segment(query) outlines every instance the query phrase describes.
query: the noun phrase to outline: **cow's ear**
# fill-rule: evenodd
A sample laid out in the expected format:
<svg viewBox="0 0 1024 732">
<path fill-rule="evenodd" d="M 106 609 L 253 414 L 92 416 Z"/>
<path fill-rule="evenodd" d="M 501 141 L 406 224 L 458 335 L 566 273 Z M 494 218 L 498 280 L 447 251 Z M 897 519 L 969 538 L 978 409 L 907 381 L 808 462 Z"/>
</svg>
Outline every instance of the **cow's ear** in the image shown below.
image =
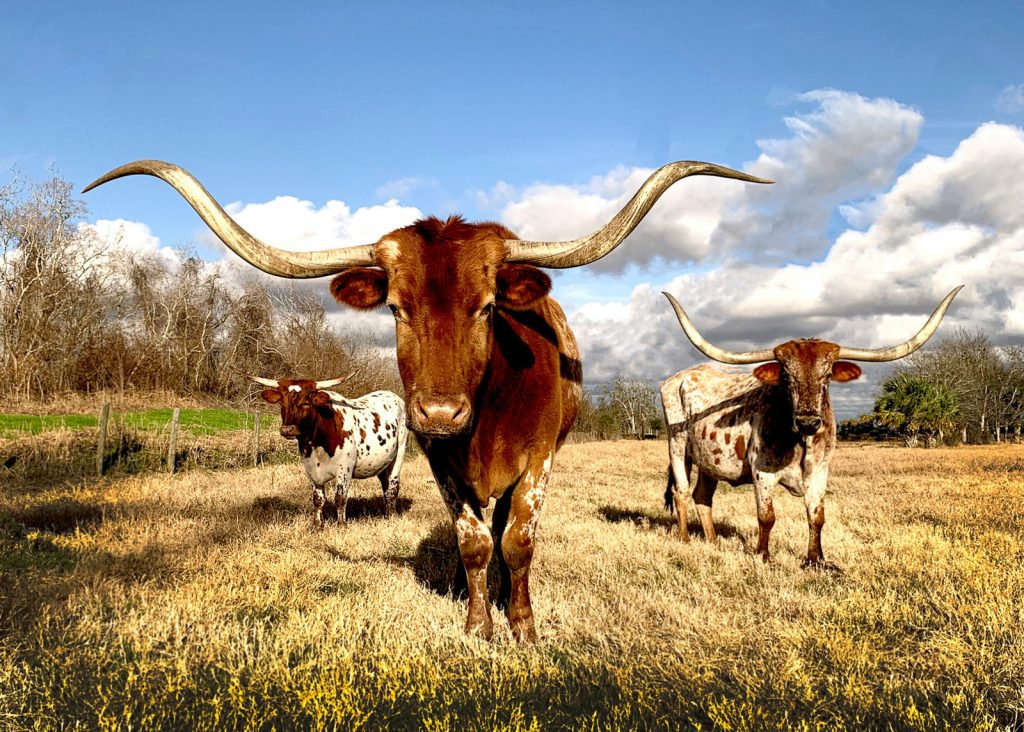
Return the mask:
<svg viewBox="0 0 1024 732">
<path fill-rule="evenodd" d="M 314 406 L 319 407 L 323 407 L 331 403 L 331 399 L 330 395 L 323 391 L 317 391 L 312 396 L 311 401 Z"/>
<path fill-rule="evenodd" d="M 275 389 L 266 389 L 261 392 L 261 397 L 267 402 L 273 404 L 279 403 L 281 399 L 281 395 L 279 391 Z"/>
<path fill-rule="evenodd" d="M 753 376 L 763 383 L 769 385 L 776 385 L 779 381 L 781 373 L 781 363 L 775 361 L 762 364 L 755 368 L 753 372 Z"/>
<path fill-rule="evenodd" d="M 388 286 L 387 274 L 381 269 L 365 267 L 356 267 L 345 271 L 335 277 L 332 281 L 330 287 L 331 293 L 338 302 L 358 309 L 370 309 L 379 306 L 385 302 L 387 296 Z"/>
<path fill-rule="evenodd" d="M 838 382 L 846 382 L 854 380 L 860 377 L 862 370 L 857 364 L 846 361 L 836 361 L 833 365 L 831 378 Z"/>
<path fill-rule="evenodd" d="M 505 264 L 497 271 L 497 298 L 500 305 L 514 310 L 527 308 L 549 293 L 551 288 L 551 279 L 539 269 L 531 265 Z"/>
</svg>

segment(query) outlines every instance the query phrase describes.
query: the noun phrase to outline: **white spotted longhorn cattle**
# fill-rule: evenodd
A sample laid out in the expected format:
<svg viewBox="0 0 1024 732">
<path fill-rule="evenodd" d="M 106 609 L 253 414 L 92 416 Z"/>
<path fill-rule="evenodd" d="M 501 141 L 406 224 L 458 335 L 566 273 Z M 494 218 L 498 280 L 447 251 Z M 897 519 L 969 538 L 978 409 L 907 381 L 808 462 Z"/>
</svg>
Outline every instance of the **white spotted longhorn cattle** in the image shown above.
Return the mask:
<svg viewBox="0 0 1024 732">
<path fill-rule="evenodd" d="M 305 471 L 311 483 L 315 526 L 323 528 L 323 509 L 328 497 L 332 499 L 337 510 L 339 524 L 345 524 L 349 486 L 352 479 L 377 476 L 381 483 L 387 516 L 394 513 L 400 488 L 400 475 L 408 437 L 405 404 L 401 397 L 389 391 L 376 391 L 351 400 L 330 389 L 351 377 L 326 381 L 268 379 L 245 374 L 249 379 L 266 387 L 260 396 L 269 403 L 280 405 L 282 422 L 280 433 L 284 438 L 296 440 Z M 334 496 L 328 496 L 328 488 L 333 484 Z"/>
<path fill-rule="evenodd" d="M 931 337 L 961 286 L 948 294 L 916 336 L 898 346 L 884 349 L 853 349 L 817 339 L 792 340 L 770 349 L 739 354 L 716 347 L 702 337 L 678 302 L 666 292 L 683 329 L 694 346 L 711 359 L 728 364 L 762 363 L 750 374 L 728 374 L 705 365 L 681 371 L 660 384 L 668 434 L 670 463 L 665 498 L 667 508 L 676 508 L 680 538 L 688 540 L 686 487 L 690 485 L 691 466 L 697 469 L 692 494 L 707 541 L 716 539 L 711 503 L 719 480 L 735 486 L 753 482 L 759 526 L 758 553 L 768 562 L 770 533 L 775 521 L 772 494 L 777 485 L 804 499 L 809 527 L 809 542 L 804 566 L 826 566 L 820 540 L 824 517 L 824 497 L 836 436 L 836 425 L 829 394 L 829 381 L 847 382 L 860 377 L 861 369 L 849 360 L 879 362 L 903 358 L 918 349 Z"/>
</svg>

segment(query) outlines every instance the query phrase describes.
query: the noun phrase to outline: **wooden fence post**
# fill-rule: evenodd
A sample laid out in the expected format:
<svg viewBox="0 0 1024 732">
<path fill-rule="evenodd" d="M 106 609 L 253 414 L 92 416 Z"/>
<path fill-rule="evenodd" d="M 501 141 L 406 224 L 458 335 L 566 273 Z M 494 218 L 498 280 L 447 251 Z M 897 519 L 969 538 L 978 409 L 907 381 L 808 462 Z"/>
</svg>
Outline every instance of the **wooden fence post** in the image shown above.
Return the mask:
<svg viewBox="0 0 1024 732">
<path fill-rule="evenodd" d="M 260 424 L 261 420 L 260 415 L 257 411 L 255 414 L 255 419 L 253 431 L 253 466 L 257 467 L 259 463 L 259 451 L 260 429 Z"/>
<path fill-rule="evenodd" d="M 174 408 L 172 417 L 171 426 L 170 439 L 167 458 L 167 466 L 168 472 L 173 473 L 175 469 L 176 455 L 176 445 L 180 414 L 180 408 Z"/>
<path fill-rule="evenodd" d="M 97 474 L 102 477 L 104 470 L 105 446 L 110 409 L 110 402 L 105 402 L 102 407 L 99 419 L 99 431 L 96 460 Z"/>
</svg>

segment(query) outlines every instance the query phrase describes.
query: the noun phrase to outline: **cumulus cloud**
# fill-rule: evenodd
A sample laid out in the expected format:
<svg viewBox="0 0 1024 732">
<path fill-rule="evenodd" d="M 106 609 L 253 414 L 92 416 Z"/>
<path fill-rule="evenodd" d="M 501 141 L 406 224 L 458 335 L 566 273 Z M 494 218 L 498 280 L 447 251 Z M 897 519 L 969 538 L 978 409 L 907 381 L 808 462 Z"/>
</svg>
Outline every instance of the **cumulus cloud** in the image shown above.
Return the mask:
<svg viewBox="0 0 1024 732">
<path fill-rule="evenodd" d="M 645 266 L 655 261 L 702 262 L 736 254 L 751 260 L 777 261 L 820 257 L 829 245 L 824 228 L 838 205 L 847 204 L 847 219 L 865 210 L 849 206 L 893 181 L 900 163 L 915 146 L 923 119 L 916 110 L 888 99 L 868 99 L 854 93 L 820 89 L 797 97 L 797 101 L 812 108 L 785 118 L 789 137 L 759 140 L 760 156 L 743 167 L 748 172 L 778 181 L 769 187 L 705 177 L 691 178 L 674 185 L 655 206 L 625 245 L 592 266 L 597 271 L 620 272 L 630 264 Z M 618 168 L 577 185 L 539 183 L 516 192 L 503 182 L 479 199 L 503 203 L 501 219 L 524 239 L 572 239 L 599 228 L 618 212 L 653 170 L 637 168 Z"/>
<path fill-rule="evenodd" d="M 255 236 L 272 245 L 292 251 L 307 251 L 372 243 L 388 232 L 411 223 L 424 215 L 416 207 L 403 206 L 394 198 L 383 204 L 352 209 L 343 201 L 331 200 L 319 207 L 312 202 L 289 196 L 280 196 L 265 203 L 232 203 L 225 208 L 238 223 Z M 330 322 L 346 334 L 355 335 L 383 348 L 393 347 L 394 320 L 387 311 L 360 312 L 338 306 L 328 292 L 327 279 L 295 280 L 293 286 L 319 297 L 328 311 Z M 206 242 L 224 252 L 221 262 L 226 278 L 238 282 L 257 276 L 277 285 L 282 282 L 279 278 L 263 275 L 229 251 L 209 232 L 202 235 Z"/>
<path fill-rule="evenodd" d="M 113 257 L 156 256 L 168 269 L 175 270 L 180 264 L 181 258 L 179 253 L 172 248 L 162 245 L 159 239 L 146 224 L 122 219 L 100 219 L 93 223 L 83 222 L 78 224 L 79 231 L 86 232 L 93 237 L 100 249 L 105 253 L 105 257 Z"/>
<path fill-rule="evenodd" d="M 1024 111 L 1024 83 L 1011 85 L 1002 89 L 996 100 L 994 105 L 997 111 L 1008 114 L 1014 114 Z"/>
<path fill-rule="evenodd" d="M 410 224 L 422 215 L 418 209 L 401 205 L 397 200 L 392 199 L 383 204 L 359 208 L 354 211 L 342 201 L 330 200 L 318 209 L 313 202 L 289 196 L 281 196 L 264 203 L 232 203 L 225 208 L 237 222 L 255 236 L 278 247 L 294 251 L 307 251 L 372 243 L 389 231 Z M 205 238 L 212 244 L 220 242 L 208 233 Z"/>
<path fill-rule="evenodd" d="M 819 337 L 857 347 L 879 347 L 902 341 L 914 333 L 945 294 L 956 285 L 967 284 L 943 323 L 940 335 L 961 327 L 984 330 L 998 343 L 1024 342 L 1024 212 L 1018 203 L 1024 199 L 1024 129 L 988 123 L 978 128 L 948 157 L 929 156 L 916 163 L 883 192 L 861 206 L 853 206 L 849 216 L 866 226 L 841 232 L 821 261 L 771 266 L 734 257 L 709 270 L 636 286 L 628 302 L 582 305 L 569 318 L 579 338 L 588 381 L 604 381 L 620 371 L 634 378 L 657 380 L 704 359 L 687 342 L 659 289 L 675 294 L 707 337 L 726 347 L 741 350 L 770 346 L 794 337 Z M 887 367 L 871 367 L 852 388 L 836 388 L 837 404 L 848 414 L 870 408 L 872 394 Z"/>
</svg>

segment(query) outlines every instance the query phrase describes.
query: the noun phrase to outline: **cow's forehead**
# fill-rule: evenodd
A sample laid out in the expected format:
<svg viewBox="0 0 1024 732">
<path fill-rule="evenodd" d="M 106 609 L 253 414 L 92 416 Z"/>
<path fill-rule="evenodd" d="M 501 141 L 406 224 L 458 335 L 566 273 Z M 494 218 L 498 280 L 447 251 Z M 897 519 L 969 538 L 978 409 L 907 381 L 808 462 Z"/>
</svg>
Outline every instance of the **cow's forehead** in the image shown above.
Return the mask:
<svg viewBox="0 0 1024 732">
<path fill-rule="evenodd" d="M 819 363 L 831 363 L 837 356 L 840 348 L 837 344 L 817 339 L 799 339 L 786 342 L 776 347 L 774 353 L 776 359 L 785 364 L 809 367 Z"/>
<path fill-rule="evenodd" d="M 386 271 L 392 283 L 420 288 L 426 286 L 429 280 L 458 281 L 479 279 L 492 280 L 505 255 L 504 238 L 512 238 L 511 232 L 496 224 L 467 224 L 455 218 L 444 221 L 428 219 L 390 233 L 377 242 L 375 254 L 376 263 Z"/>
<path fill-rule="evenodd" d="M 305 390 L 311 390 L 315 388 L 315 381 L 307 379 L 278 379 L 279 388 L 287 392 L 297 392 Z"/>
</svg>

